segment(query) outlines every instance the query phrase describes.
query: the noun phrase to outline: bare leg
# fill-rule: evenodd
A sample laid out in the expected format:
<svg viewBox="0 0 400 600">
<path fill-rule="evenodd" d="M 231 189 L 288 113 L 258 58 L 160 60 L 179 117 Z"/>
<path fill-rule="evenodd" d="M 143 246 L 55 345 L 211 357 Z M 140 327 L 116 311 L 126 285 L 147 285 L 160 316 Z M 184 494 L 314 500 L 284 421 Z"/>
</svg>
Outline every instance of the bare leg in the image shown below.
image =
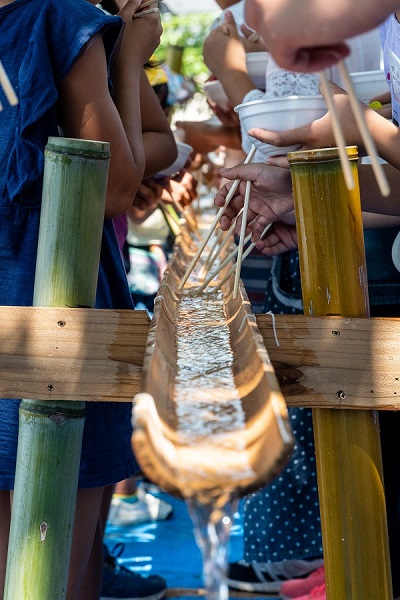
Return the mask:
<svg viewBox="0 0 400 600">
<path fill-rule="evenodd" d="M 6 565 L 10 523 L 11 516 L 10 499 L 10 491 L 0 491 L 0 512 L 1 516 L 0 523 L 0 600 L 3 599 Z"/>
<path fill-rule="evenodd" d="M 117 483 L 115 487 L 115 493 L 126 496 L 134 495 L 136 493 L 137 489 L 136 481 L 134 477 L 129 478 Z"/>
<path fill-rule="evenodd" d="M 103 498 L 104 487 L 98 488 L 82 489 L 78 490 L 74 529 L 67 592 L 67 600 L 93 600 L 99 598 L 101 586 L 103 557 L 102 538 L 102 530 L 100 520 L 100 511 Z"/>
</svg>

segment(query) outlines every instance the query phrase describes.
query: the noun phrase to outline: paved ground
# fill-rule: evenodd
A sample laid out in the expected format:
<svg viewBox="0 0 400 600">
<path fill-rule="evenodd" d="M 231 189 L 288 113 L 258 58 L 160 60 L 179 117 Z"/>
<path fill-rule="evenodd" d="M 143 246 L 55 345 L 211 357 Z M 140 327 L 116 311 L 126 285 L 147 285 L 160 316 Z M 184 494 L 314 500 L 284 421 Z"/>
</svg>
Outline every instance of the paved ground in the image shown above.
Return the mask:
<svg viewBox="0 0 400 600">
<path fill-rule="evenodd" d="M 202 564 L 201 555 L 194 538 L 191 520 L 184 502 L 176 499 L 164 493 L 160 493 L 160 497 L 171 503 L 174 508 L 173 516 L 166 521 L 146 524 L 130 527 L 117 528 L 108 526 L 106 532 L 106 542 L 111 551 L 115 544 L 121 542 L 125 544 L 124 551 L 120 558 L 120 562 L 126 567 L 144 575 L 153 573 L 163 576 L 169 585 L 168 597 L 173 598 L 187 599 L 204 595 L 202 576 Z M 230 561 L 241 560 L 243 553 L 243 534 L 241 517 L 237 513 L 232 531 L 230 549 Z M 248 598 L 252 595 L 231 592 L 230 598 L 239 597 Z M 278 598 L 275 596 L 255 595 L 256 598 Z"/>
</svg>

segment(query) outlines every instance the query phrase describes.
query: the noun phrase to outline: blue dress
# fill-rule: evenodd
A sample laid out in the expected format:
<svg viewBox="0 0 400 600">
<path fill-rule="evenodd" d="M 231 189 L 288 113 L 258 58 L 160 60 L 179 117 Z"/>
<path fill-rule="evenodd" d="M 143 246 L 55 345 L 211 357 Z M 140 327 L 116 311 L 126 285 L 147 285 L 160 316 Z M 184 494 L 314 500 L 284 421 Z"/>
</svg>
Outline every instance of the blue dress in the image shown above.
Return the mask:
<svg viewBox="0 0 400 600">
<path fill-rule="evenodd" d="M 0 98 L 3 108 L 0 119 L 0 305 L 28 306 L 32 304 L 44 164 L 44 150 L 48 137 L 58 135 L 56 108 L 60 80 L 68 73 L 87 42 L 96 34 L 102 35 L 108 60 L 112 59 L 113 48 L 121 32 L 122 22 L 120 18 L 107 16 L 85 0 L 15 0 L 10 4 L 0 8 L 0 58 L 19 99 L 19 105 L 10 107 L 0 89 Z M 94 403 L 87 403 L 87 407 L 80 472 L 79 487 L 97 487 L 123 480 L 133 474 L 134 462 L 130 445 L 131 425 L 131 405 L 127 403 Z M 133 308 L 112 221 L 104 222 L 96 305 L 100 308 Z M 13 489 L 18 429 L 18 400 L 0 399 L 0 490 Z"/>
</svg>

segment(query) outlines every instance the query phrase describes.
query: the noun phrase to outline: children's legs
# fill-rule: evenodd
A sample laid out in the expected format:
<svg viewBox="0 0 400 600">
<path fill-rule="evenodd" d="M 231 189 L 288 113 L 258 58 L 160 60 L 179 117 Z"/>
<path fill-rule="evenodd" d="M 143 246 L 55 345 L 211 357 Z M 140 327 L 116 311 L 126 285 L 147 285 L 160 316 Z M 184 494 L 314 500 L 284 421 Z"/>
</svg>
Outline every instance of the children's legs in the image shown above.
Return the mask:
<svg viewBox="0 0 400 600">
<path fill-rule="evenodd" d="M 7 553 L 11 513 L 10 504 L 10 491 L 0 491 L 0 513 L 1 517 L 0 522 L 0 600 L 2 600 L 5 580 L 5 576 L 7 557 Z"/>
<path fill-rule="evenodd" d="M 102 575 L 103 554 L 102 541 L 103 534 L 100 522 L 100 511 L 104 490 L 104 486 L 99 488 L 79 489 L 77 499 L 72 547 L 67 592 L 67 600 L 91 600 L 99 598 L 100 594 Z"/>
</svg>

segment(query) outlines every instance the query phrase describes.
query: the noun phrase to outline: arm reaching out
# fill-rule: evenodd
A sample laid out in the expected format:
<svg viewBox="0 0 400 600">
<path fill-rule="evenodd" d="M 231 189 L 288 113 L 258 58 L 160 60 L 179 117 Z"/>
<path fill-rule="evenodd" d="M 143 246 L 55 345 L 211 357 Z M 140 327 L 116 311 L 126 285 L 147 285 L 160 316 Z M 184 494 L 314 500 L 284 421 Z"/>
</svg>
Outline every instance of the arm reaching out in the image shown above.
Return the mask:
<svg viewBox="0 0 400 600">
<path fill-rule="evenodd" d="M 381 23 L 391 13 L 399 8 L 399 0 L 383 0 L 379 3 L 368 0 L 338 0 L 331 2 L 324 0 L 246 0 L 245 17 L 248 25 L 260 33 L 268 49 L 278 64 L 284 68 L 301 72 L 315 72 L 333 65 L 349 54 L 349 48 L 344 41 L 349 38 L 372 29 Z"/>
</svg>

